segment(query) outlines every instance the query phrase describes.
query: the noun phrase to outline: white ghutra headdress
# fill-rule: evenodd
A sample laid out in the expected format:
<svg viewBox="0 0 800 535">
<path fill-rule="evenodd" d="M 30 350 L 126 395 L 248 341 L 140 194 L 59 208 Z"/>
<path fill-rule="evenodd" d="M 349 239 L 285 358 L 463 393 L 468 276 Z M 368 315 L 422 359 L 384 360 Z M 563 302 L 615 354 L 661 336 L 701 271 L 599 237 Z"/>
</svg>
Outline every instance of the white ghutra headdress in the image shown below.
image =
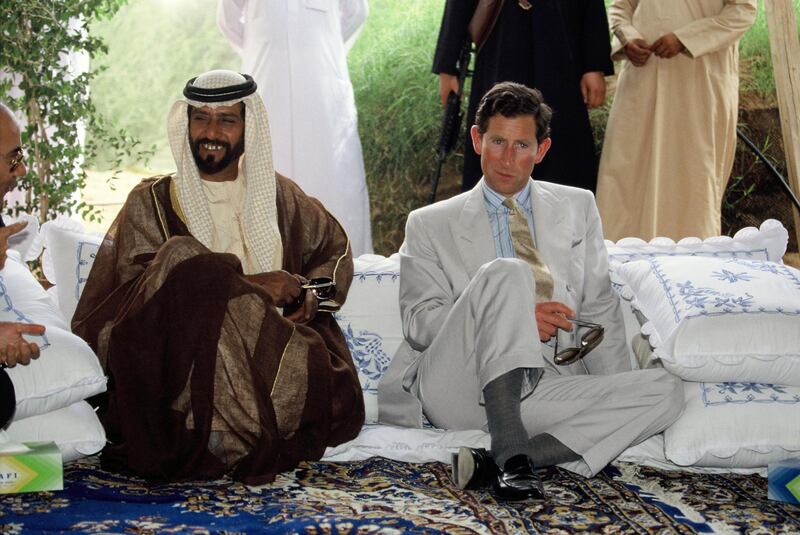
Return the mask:
<svg viewBox="0 0 800 535">
<path fill-rule="evenodd" d="M 257 262 L 259 272 L 263 272 L 282 269 L 282 244 L 277 220 L 275 172 L 273 166 L 270 133 L 267 113 L 262 99 L 256 92 L 256 83 L 249 76 L 225 70 L 213 70 L 188 81 L 183 93 L 186 98 L 175 102 L 168 116 L 168 137 L 177 168 L 175 180 L 177 194 L 188 228 L 192 235 L 207 247 L 212 247 L 212 220 L 207 200 L 202 190 L 201 179 L 191 150 L 188 130 L 188 106 L 204 107 L 230 106 L 243 101 L 245 108 L 245 133 L 242 172 L 246 178 L 246 196 L 243 221 L 244 246 L 250 251 Z"/>
</svg>

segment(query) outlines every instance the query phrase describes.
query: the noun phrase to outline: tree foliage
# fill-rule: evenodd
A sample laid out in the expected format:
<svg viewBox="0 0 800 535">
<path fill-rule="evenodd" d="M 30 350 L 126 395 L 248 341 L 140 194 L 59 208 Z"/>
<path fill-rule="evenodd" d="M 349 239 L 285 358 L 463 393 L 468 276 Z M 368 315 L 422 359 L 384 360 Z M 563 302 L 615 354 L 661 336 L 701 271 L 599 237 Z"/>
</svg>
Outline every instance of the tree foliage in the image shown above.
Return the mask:
<svg viewBox="0 0 800 535">
<path fill-rule="evenodd" d="M 104 43 L 85 29 L 92 21 L 111 18 L 126 0 L 3 0 L 0 4 L 0 34 L 2 41 L 0 52 L 0 68 L 6 75 L 0 82 L 0 94 L 11 108 L 21 112 L 27 123 L 22 134 L 28 172 L 20 181 L 20 186 L 26 190 L 26 202 L 9 210 L 17 212 L 37 213 L 42 221 L 63 214 L 79 212 L 91 220 L 94 210 L 79 199 L 80 190 L 85 186 L 86 176 L 83 167 L 95 157 L 99 141 L 115 147 L 117 164 L 124 156 L 136 151 L 145 155 L 138 143 L 123 130 L 113 131 L 102 115 L 97 112 L 89 92 L 89 85 L 95 73 L 73 67 L 77 61 L 87 62 L 106 51 Z M 93 133 L 90 142 L 82 143 L 86 131 Z"/>
</svg>

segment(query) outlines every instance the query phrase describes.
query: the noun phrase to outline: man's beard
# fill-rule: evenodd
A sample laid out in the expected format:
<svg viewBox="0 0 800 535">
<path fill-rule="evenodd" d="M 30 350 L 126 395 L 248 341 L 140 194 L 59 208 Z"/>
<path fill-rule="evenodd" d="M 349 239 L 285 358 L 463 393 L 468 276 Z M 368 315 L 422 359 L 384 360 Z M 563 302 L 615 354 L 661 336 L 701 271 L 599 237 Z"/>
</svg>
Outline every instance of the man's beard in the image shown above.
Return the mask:
<svg viewBox="0 0 800 535">
<path fill-rule="evenodd" d="M 232 162 L 241 156 L 244 151 L 244 137 L 232 148 L 229 143 L 222 141 L 213 141 L 207 138 L 202 138 L 190 143 L 194 160 L 198 168 L 202 173 L 211 175 L 219 173 L 223 170 Z M 223 147 L 225 152 L 221 160 L 215 162 L 212 155 L 208 155 L 206 159 L 203 159 L 200 154 L 200 146 L 205 143 L 219 145 Z"/>
</svg>

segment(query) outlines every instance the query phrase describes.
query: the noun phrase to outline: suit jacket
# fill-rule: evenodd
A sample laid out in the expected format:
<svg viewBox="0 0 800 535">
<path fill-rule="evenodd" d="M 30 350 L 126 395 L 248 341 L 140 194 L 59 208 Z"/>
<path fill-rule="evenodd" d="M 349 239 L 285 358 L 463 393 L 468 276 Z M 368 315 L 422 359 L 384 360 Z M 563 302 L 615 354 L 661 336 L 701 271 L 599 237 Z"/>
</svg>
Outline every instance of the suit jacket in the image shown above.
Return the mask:
<svg viewBox="0 0 800 535">
<path fill-rule="evenodd" d="M 422 426 L 422 413 L 417 394 L 418 390 L 416 374 L 420 359 L 439 331 L 453 305 L 481 266 L 496 258 L 495 245 L 485 207 L 481 180 L 472 190 L 447 200 L 413 211 L 408 217 L 404 242 L 401 249 L 400 307 L 405 341 L 398 350 L 379 386 L 379 420 L 383 423 L 413 427 Z M 563 302 L 575 311 L 578 318 L 605 326 L 605 340 L 584 359 L 585 369 L 582 363 L 557 367 L 552 361 L 552 350 L 543 344 L 547 371 L 563 375 L 585 374 L 613 374 L 631 369 L 625 342 L 624 325 L 618 297 L 612 289 L 608 273 L 608 263 L 600 219 L 593 195 L 586 190 L 540 181 L 532 181 L 531 200 L 534 218 L 538 251 L 551 270 L 554 281 L 553 300 Z"/>
</svg>

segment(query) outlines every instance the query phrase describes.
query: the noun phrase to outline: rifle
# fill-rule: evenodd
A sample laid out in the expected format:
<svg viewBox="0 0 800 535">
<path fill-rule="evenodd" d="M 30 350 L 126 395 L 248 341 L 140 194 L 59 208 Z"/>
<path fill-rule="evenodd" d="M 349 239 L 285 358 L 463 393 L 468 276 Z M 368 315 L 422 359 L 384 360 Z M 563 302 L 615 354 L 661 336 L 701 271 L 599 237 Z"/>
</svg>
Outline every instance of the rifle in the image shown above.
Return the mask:
<svg viewBox="0 0 800 535">
<path fill-rule="evenodd" d="M 458 74 L 458 94 L 451 91 L 448 97 L 443 118 L 437 153 L 438 168 L 432 184 L 432 191 L 429 202 L 434 203 L 443 165 L 448 154 L 452 151 L 459 136 L 462 117 L 461 100 L 466 77 L 470 74 L 468 70 L 472 48 L 472 43 L 475 43 L 475 54 L 477 55 L 493 30 L 505 0 L 477 0 L 476 6 L 467 28 L 468 37 L 465 41 L 460 52 L 456 67 Z"/>
<path fill-rule="evenodd" d="M 443 165 L 448 155 L 453 149 L 459 137 L 463 114 L 461 104 L 464 85 L 468 72 L 472 43 L 469 39 L 465 39 L 456 66 L 458 73 L 458 93 L 450 91 L 445 109 L 437 150 L 437 171 L 432 184 L 432 190 L 429 203 L 434 203 Z"/>
</svg>

